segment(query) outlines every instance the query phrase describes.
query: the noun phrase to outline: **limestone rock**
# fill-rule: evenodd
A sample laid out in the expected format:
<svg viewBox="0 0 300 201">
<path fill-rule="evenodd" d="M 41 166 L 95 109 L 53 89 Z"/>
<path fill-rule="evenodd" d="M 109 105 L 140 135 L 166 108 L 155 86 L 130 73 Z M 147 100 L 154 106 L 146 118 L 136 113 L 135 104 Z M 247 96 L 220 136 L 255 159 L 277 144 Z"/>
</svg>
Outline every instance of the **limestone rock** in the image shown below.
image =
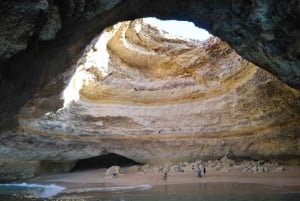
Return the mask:
<svg viewBox="0 0 300 201">
<path fill-rule="evenodd" d="M 55 38 L 57 33 L 61 28 L 62 24 L 61 23 L 61 19 L 60 19 L 58 7 L 54 5 L 54 6 L 49 8 L 48 16 L 46 24 L 43 26 L 39 34 L 39 39 L 43 41 L 50 40 Z"/>
<path fill-rule="evenodd" d="M 229 159 L 225 156 L 221 158 L 220 161 L 222 165 L 226 167 L 230 167 L 234 165 L 234 161 Z"/>
<path fill-rule="evenodd" d="M 286 162 L 290 159 L 299 162 L 299 156 L 300 104 L 300 92 L 286 85 L 270 74 L 242 58 L 224 42 L 215 37 L 203 42 L 163 37 L 157 28 L 137 20 L 120 23 L 109 28 L 101 35 L 93 39 L 82 53 L 81 57 L 74 61 L 71 69 L 59 74 L 36 92 L 34 97 L 24 105 L 17 115 L 18 125 L 12 130 L 7 130 L 1 133 L 0 160 L 6 159 L 30 161 L 67 161 L 72 163 L 78 160 L 110 153 L 118 154 L 141 163 L 155 165 L 150 168 L 142 167 L 143 172 L 163 172 L 166 168 L 163 164 L 176 164 L 187 161 L 178 168 L 169 165 L 170 171 L 188 171 L 192 169 L 191 162 L 196 161 L 221 158 L 225 155 L 231 158 L 273 159 Z M 228 171 L 236 165 L 226 157 L 219 162 L 210 162 L 211 167 L 221 171 Z M 23 174 L 16 168 L 16 174 Z M 140 31 L 136 31 L 136 26 L 140 26 Z"/>
<path fill-rule="evenodd" d="M 279 166 L 277 163 L 271 162 L 260 163 L 260 161 L 247 160 L 239 162 L 232 161 L 225 156 L 219 160 L 210 160 L 206 162 L 201 160 L 200 164 L 198 160 L 190 163 L 180 163 L 176 164 L 176 163 L 171 164 L 169 170 L 162 170 L 162 165 L 156 166 L 158 165 L 144 165 L 142 169 L 144 174 L 151 173 L 162 173 L 166 172 L 175 173 L 196 173 L 198 166 L 203 171 L 204 166 L 207 172 L 239 172 L 256 174 L 257 173 L 261 173 L 261 174 L 269 172 L 281 172 L 286 170 L 283 166 Z M 168 166 L 170 164 L 164 164 L 164 166 Z M 226 163 L 223 162 L 226 161 L 231 164 Z"/>
<path fill-rule="evenodd" d="M 117 176 L 120 174 L 120 166 L 114 166 L 110 167 L 110 168 L 106 170 L 105 175 L 105 177 L 110 178 Z"/>
<path fill-rule="evenodd" d="M 1 1 L 0 5 L 1 9 L 1 15 L 0 22 L 1 20 L 0 37 L 0 63 L 4 60 L 6 60 L 17 54 L 17 53 L 26 49 L 28 45 L 28 42 L 33 35 L 38 33 L 41 29 L 41 22 L 47 19 L 47 14 L 49 5 L 47 0 L 39 0 L 37 1 L 21 1 L 15 4 L 10 1 Z"/>
<path fill-rule="evenodd" d="M 282 172 L 286 169 L 283 167 L 278 167 L 273 171 L 276 172 Z"/>
<path fill-rule="evenodd" d="M 298 66 L 299 66 L 299 32 L 298 21 L 300 14 L 298 0 L 292 0 L 287 4 L 284 2 L 278 2 L 274 0 L 266 1 L 255 0 L 251 1 L 218 0 L 214 1 L 205 0 L 200 2 L 196 2 L 192 0 L 187 0 L 183 2 L 179 0 L 168 0 L 162 1 L 158 0 L 148 1 L 131 0 L 131 1 L 110 0 L 80 1 L 52 1 L 48 0 L 28 1 L 18 1 L 12 2 L 8 0 L 2 0 L 0 6 L 1 17 L 0 48 L 0 63 L 12 57 L 27 48 L 29 41 L 33 43 L 38 40 L 49 40 L 55 38 L 57 33 L 60 29 L 64 32 L 58 39 L 63 40 L 69 36 L 68 34 L 73 33 L 85 35 L 81 30 L 86 29 L 89 34 L 94 32 L 99 26 L 99 20 L 101 25 L 110 25 L 118 21 L 146 16 L 157 16 L 168 19 L 172 19 L 191 20 L 197 25 L 205 28 L 209 31 L 227 41 L 240 54 L 245 58 L 257 64 L 271 72 L 290 85 L 299 89 L 300 77 Z M 183 9 L 185 14 L 183 15 L 178 15 Z"/>
<path fill-rule="evenodd" d="M 140 171 L 141 167 L 139 166 L 131 166 L 128 168 L 128 172 L 132 173 Z"/>
<path fill-rule="evenodd" d="M 176 165 L 172 165 L 174 166 L 171 166 L 170 171 L 172 173 L 182 172 L 182 168 L 181 170 L 180 166 Z"/>
<path fill-rule="evenodd" d="M 30 160 L 30 161 L 19 160 L 11 159 L 0 159 L 0 182 L 5 182 L 15 180 L 21 180 L 33 177 L 36 175 L 39 169 L 39 161 Z"/>
<path fill-rule="evenodd" d="M 267 70 L 292 87 L 300 89 L 299 52 L 299 0 L 290 0 L 289 3 L 272 0 L 265 1 L 257 0 L 246 1 L 222 0 L 211 1 L 207 0 L 200 1 L 188 0 L 184 1 L 178 0 L 147 0 L 143 1 L 137 0 L 124 1 L 116 0 L 95 0 L 91 1 L 81 0 L 56 1 L 50 0 L 38 0 L 34 1 L 26 0 L 21 1 L 1 0 L 0 5 L 0 88 L 1 97 L 0 116 L 0 129 L 14 128 L 17 124 L 17 114 L 24 104 L 35 96 L 36 92 L 51 82 L 54 77 L 70 68 L 70 64 L 77 59 L 88 42 L 106 27 L 120 21 L 147 16 L 155 16 L 165 19 L 176 19 L 192 21 L 198 26 L 206 29 L 213 34 L 228 42 L 242 57 Z M 60 105 L 56 104 L 57 110 Z"/>
</svg>

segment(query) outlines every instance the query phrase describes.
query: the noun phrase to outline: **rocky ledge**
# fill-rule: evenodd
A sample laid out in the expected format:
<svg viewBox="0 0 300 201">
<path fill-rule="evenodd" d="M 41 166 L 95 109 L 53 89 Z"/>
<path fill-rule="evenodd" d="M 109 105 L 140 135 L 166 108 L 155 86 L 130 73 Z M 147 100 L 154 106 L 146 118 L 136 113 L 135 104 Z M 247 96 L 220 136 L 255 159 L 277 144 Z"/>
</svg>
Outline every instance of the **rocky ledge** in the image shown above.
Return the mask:
<svg viewBox="0 0 300 201">
<path fill-rule="evenodd" d="M 300 92 L 287 86 L 272 75 L 242 58 L 224 42 L 214 36 L 203 42 L 164 36 L 163 31 L 139 20 L 120 23 L 108 28 L 91 42 L 71 68 L 59 75 L 37 93 L 22 109 L 18 115 L 18 126 L 12 130 L 7 130 L 0 135 L 0 180 L 12 180 L 28 178 L 40 174 L 70 170 L 78 160 L 110 153 L 117 154 L 145 164 L 160 164 L 187 161 L 219 159 L 225 155 L 232 159 L 272 159 L 278 162 L 299 164 Z"/>
<path fill-rule="evenodd" d="M 210 161 L 197 160 L 193 162 L 169 163 L 158 165 L 147 164 L 142 166 L 137 165 L 129 167 L 127 171 L 130 172 L 143 172 L 144 174 L 161 173 L 195 173 L 199 167 L 203 173 L 203 169 L 205 166 L 206 171 L 211 172 L 237 172 L 258 173 L 277 172 L 281 172 L 286 171 L 284 167 L 275 162 L 266 161 L 262 160 L 257 161 L 249 160 L 241 161 L 237 162 L 227 158 L 226 155 L 219 160 L 208 160 Z M 111 177 L 114 170 L 117 173 L 122 173 L 121 167 L 117 166 L 112 166 L 106 170 L 105 177 Z"/>
</svg>

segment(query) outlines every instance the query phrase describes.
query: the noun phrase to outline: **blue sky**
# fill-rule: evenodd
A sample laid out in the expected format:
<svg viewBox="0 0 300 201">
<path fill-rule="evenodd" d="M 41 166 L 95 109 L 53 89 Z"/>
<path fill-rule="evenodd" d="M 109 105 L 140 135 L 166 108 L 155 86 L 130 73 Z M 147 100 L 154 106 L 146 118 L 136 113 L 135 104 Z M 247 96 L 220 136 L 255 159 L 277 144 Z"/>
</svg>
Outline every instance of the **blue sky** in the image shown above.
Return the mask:
<svg viewBox="0 0 300 201">
<path fill-rule="evenodd" d="M 168 20 L 160 20 L 156 18 L 144 18 L 143 20 L 148 23 L 155 25 L 160 28 L 168 32 L 173 35 L 180 36 L 186 38 L 201 40 L 205 40 L 211 36 L 205 29 L 202 29 L 197 27 L 191 22 L 184 21 Z"/>
</svg>

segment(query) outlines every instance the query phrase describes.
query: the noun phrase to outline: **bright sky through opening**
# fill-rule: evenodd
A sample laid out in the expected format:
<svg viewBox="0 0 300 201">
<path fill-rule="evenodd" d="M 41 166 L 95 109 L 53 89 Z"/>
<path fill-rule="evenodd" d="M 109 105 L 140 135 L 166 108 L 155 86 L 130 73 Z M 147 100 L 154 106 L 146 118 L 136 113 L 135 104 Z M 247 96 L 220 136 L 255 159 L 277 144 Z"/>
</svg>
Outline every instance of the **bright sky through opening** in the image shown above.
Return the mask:
<svg viewBox="0 0 300 201">
<path fill-rule="evenodd" d="M 185 38 L 194 39 L 203 41 L 207 39 L 212 36 L 205 30 L 197 27 L 191 22 L 186 21 L 166 20 L 160 20 L 156 18 L 148 17 L 150 18 L 143 18 L 144 22 L 155 25 L 155 26 L 168 32 L 173 35 L 178 36 Z"/>
</svg>

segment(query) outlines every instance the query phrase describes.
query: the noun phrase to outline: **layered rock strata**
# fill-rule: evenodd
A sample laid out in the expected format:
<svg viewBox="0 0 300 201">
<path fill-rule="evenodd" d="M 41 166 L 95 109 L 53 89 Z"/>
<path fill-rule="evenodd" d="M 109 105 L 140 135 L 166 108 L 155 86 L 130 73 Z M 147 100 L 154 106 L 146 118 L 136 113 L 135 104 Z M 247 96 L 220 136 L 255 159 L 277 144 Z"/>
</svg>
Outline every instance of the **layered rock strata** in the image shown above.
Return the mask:
<svg viewBox="0 0 300 201">
<path fill-rule="evenodd" d="M 22 106 L 33 97 L 36 92 L 47 84 L 57 75 L 65 71 L 78 57 L 85 45 L 102 30 L 106 27 L 120 21 L 149 16 L 154 16 L 164 19 L 172 19 L 192 21 L 198 26 L 206 29 L 223 40 L 228 42 L 241 56 L 267 70 L 292 87 L 300 89 L 299 50 L 299 32 L 300 5 L 298 0 L 291 0 L 287 3 L 283 1 L 267 0 L 238 1 L 232 0 L 204 0 L 200 1 L 190 0 L 142 0 L 95 0 L 91 1 L 81 0 L 56 1 L 50 0 L 25 0 L 21 1 L 1 0 L 0 5 L 0 91 L 2 96 L 0 103 L 0 129 L 14 128 L 17 122 L 16 115 Z"/>
<path fill-rule="evenodd" d="M 19 1 L 3 0 L 0 4 L 1 19 L 0 38 L 0 63 L 1 63 L 21 52 L 38 41 L 48 41 L 57 38 L 64 40 L 72 34 L 83 36 L 88 33 L 95 32 L 95 27 L 103 28 L 119 21 L 148 16 L 155 16 L 166 19 L 173 19 L 193 21 L 197 25 L 206 29 L 225 40 L 245 58 L 268 70 L 285 82 L 296 88 L 300 89 L 299 52 L 299 32 L 300 4 L 298 0 L 291 0 L 287 3 L 282 1 L 270 0 L 253 0 L 249 1 L 221 0 L 212 1 L 208 0 L 199 1 L 191 0 L 182 1 L 178 0 L 141 0 L 97 0 L 89 1 L 83 0 L 77 1 L 73 0 L 65 1 L 41 0 L 33 1 L 29 0 Z"/>
<path fill-rule="evenodd" d="M 224 42 L 217 38 L 213 37 L 204 42 L 165 37 L 163 31 L 144 23 L 140 20 L 129 22 L 123 22 L 107 29 L 90 43 L 72 68 L 58 76 L 36 94 L 34 98 L 24 106 L 18 115 L 18 128 L 1 133 L 0 162 L 1 168 L 0 179 L 20 179 L 47 172 L 44 168 L 51 164 L 57 172 L 70 169 L 77 160 L 110 153 L 121 155 L 141 163 L 162 164 L 169 162 L 194 161 L 200 159 L 217 159 L 226 155 L 231 158 L 272 159 L 287 163 L 299 163 L 300 99 L 300 92 L 284 84 L 272 75 L 240 57 Z M 29 165 L 26 173 L 14 168 L 19 163 Z"/>
</svg>

